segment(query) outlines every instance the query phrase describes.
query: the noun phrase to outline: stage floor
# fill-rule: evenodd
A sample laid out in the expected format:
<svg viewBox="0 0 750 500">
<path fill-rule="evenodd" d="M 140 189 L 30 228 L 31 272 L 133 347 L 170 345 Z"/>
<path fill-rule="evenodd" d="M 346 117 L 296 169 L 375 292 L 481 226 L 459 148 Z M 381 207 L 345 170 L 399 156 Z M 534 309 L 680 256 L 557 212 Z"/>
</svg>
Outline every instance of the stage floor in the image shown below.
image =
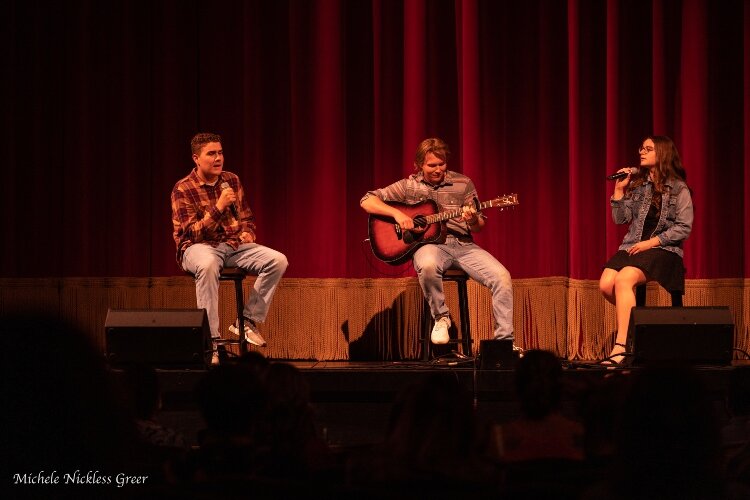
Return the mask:
<svg viewBox="0 0 750 500">
<path fill-rule="evenodd" d="M 344 447 L 377 444 L 383 438 L 392 404 L 398 392 L 422 376 L 438 371 L 451 373 L 473 397 L 476 413 L 481 418 L 500 423 L 520 416 L 520 408 L 515 397 L 513 370 L 483 370 L 471 360 L 450 359 L 439 362 L 404 361 L 390 362 L 305 361 L 271 360 L 291 363 L 301 370 L 309 384 L 319 432 L 330 445 Z M 163 397 L 163 408 L 156 417 L 164 424 L 182 431 L 192 443 L 196 442 L 196 434 L 204 425 L 193 398 L 193 387 L 205 374 L 205 370 L 157 370 Z M 607 369 L 593 363 L 579 362 L 565 362 L 563 372 L 564 387 L 563 412 L 575 416 L 581 393 L 603 378 L 631 373 L 639 367 Z M 711 401 L 720 417 L 723 412 L 729 374 L 735 367 L 750 364 L 744 361 L 734 361 L 730 366 L 695 366 L 696 371 L 709 393 Z"/>
</svg>

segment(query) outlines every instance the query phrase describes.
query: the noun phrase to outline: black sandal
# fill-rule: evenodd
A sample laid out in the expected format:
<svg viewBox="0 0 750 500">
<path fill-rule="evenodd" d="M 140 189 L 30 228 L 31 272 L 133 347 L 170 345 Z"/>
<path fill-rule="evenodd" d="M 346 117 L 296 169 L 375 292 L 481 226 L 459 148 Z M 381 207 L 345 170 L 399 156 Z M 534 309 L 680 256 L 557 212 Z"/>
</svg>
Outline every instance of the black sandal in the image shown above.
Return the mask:
<svg viewBox="0 0 750 500">
<path fill-rule="evenodd" d="M 628 354 L 626 345 L 621 343 L 615 342 L 614 346 L 619 346 L 625 349 L 621 353 L 613 354 L 604 359 L 599 362 L 599 364 L 607 367 L 608 368 L 614 368 L 620 366 L 622 366 L 625 359 L 629 354 Z M 616 356 L 622 356 L 622 359 L 619 361 L 614 361 L 612 358 Z"/>
</svg>

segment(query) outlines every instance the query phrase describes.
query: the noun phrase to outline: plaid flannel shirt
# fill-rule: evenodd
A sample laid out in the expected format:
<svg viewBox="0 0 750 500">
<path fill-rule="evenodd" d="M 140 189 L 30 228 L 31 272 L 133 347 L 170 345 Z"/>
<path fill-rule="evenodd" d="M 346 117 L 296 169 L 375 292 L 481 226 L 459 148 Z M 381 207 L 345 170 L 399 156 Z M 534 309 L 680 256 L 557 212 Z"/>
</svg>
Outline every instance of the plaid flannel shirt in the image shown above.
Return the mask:
<svg viewBox="0 0 750 500">
<path fill-rule="evenodd" d="M 190 174 L 176 183 L 171 194 L 173 237 L 177 247 L 177 261 L 180 266 L 185 249 L 196 243 L 204 243 L 215 247 L 222 243 L 226 243 L 236 249 L 241 244 L 240 237 L 241 232 L 248 232 L 255 236 L 256 227 L 253 214 L 246 200 L 242 186 L 237 175 L 224 170 L 213 185 L 206 184 L 198 176 L 195 167 Z M 215 207 L 222 190 L 221 185 L 226 181 L 237 195 L 236 205 L 239 211 L 239 221 L 234 218 L 228 207 L 223 213 Z"/>
</svg>

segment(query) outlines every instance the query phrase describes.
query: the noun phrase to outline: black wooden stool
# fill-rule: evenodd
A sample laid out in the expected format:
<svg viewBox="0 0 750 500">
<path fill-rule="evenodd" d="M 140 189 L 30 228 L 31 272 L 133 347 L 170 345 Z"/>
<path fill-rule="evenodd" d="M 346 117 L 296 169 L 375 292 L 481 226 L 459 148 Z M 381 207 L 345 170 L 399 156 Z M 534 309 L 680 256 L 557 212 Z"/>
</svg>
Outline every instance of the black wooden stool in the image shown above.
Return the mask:
<svg viewBox="0 0 750 500">
<path fill-rule="evenodd" d="M 468 356 L 472 356 L 472 345 L 473 341 L 471 337 L 467 283 L 469 277 L 463 270 L 455 269 L 449 269 L 443 272 L 443 281 L 451 281 L 456 282 L 458 291 L 459 308 L 461 331 L 461 337 L 454 339 L 450 339 L 448 343 L 463 344 L 463 353 Z M 431 347 L 430 335 L 433 325 L 432 316 L 429 304 L 425 298 L 424 302 L 423 325 L 424 323 L 422 342 L 423 340 L 423 353 L 422 357 L 424 361 L 428 361 L 430 356 L 430 345 Z"/>
<path fill-rule="evenodd" d="M 219 342 L 225 344 L 238 344 L 240 347 L 240 355 L 247 352 L 247 343 L 244 332 L 244 303 L 243 282 L 248 273 L 244 269 L 237 267 L 224 267 L 221 271 L 219 277 L 219 281 L 231 281 L 234 283 L 235 295 L 235 300 L 237 315 L 237 321 L 239 340 L 224 340 Z"/>
<path fill-rule="evenodd" d="M 247 343 L 244 333 L 244 318 L 243 314 L 244 308 L 244 303 L 243 282 L 248 274 L 244 269 L 236 267 L 224 267 L 220 272 L 219 277 L 219 281 L 231 281 L 234 283 L 235 299 L 239 332 L 239 340 L 229 339 L 224 339 L 220 337 L 215 340 L 212 336 L 212 341 L 220 346 L 231 345 L 239 345 L 240 355 L 247 352 Z M 195 278 L 194 274 L 187 272 L 187 274 Z"/>
<path fill-rule="evenodd" d="M 636 306 L 641 307 L 645 306 L 646 300 L 647 284 L 637 285 L 635 292 L 636 302 Z M 683 303 L 682 296 L 682 292 L 670 292 L 672 307 L 682 307 Z"/>
</svg>

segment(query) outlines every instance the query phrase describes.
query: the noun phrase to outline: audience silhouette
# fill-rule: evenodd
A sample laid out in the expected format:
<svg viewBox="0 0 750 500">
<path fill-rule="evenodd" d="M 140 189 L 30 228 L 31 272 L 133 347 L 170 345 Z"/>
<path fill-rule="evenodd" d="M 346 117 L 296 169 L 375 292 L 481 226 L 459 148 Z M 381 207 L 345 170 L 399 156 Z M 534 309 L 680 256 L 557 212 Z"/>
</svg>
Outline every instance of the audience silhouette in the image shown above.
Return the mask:
<svg viewBox="0 0 750 500">
<path fill-rule="evenodd" d="M 6 423 L 3 429 L 2 471 L 13 487 L 12 496 L 40 496 L 54 497 L 80 495 L 80 486 L 94 492 L 98 487 L 109 488 L 113 495 L 117 493 L 115 482 L 118 473 L 134 476 L 142 474 L 140 463 L 142 456 L 136 429 L 126 410 L 121 404 L 101 355 L 86 336 L 71 324 L 40 312 L 31 312 L 0 318 L 0 349 L 2 357 Z M 56 475 L 59 482 L 44 489 L 28 485 L 32 477 Z M 19 342 L 27 342 L 34 347 L 28 352 L 19 352 Z"/>
<path fill-rule="evenodd" d="M 720 499 L 733 497 L 722 477 L 719 432 L 716 416 L 707 393 L 693 368 L 684 365 L 663 363 L 634 371 L 630 377 L 630 384 L 623 400 L 615 431 L 616 453 L 605 484 L 590 490 L 585 498 L 660 499 Z"/>
<path fill-rule="evenodd" d="M 544 497 L 553 492 L 557 499 L 577 498 L 583 488 L 588 470 L 584 466 L 584 451 L 583 446 L 584 428 L 580 422 L 562 413 L 563 382 L 561 362 L 551 352 L 540 350 L 527 350 L 516 366 L 515 373 L 515 388 L 522 415 L 518 418 L 502 424 L 496 427 L 498 454 L 504 465 L 504 479 L 502 493 L 509 498 L 537 498 Z"/>
<path fill-rule="evenodd" d="M 265 449 L 265 473 L 268 477 L 292 479 L 311 479 L 331 471 L 334 466 L 334 461 L 330 449 L 317 435 L 315 426 L 314 413 L 310 400 L 310 392 L 309 385 L 299 369 L 287 363 L 272 363 L 266 372 L 265 382 L 269 397 L 268 405 L 260 429 L 259 441 Z"/>
<path fill-rule="evenodd" d="M 606 470 L 611 466 L 617 451 L 616 437 L 618 433 L 617 424 L 621 414 L 622 403 L 630 388 L 631 378 L 628 372 L 612 372 L 603 377 L 590 377 L 583 386 L 582 392 L 579 396 L 578 411 L 585 430 L 584 441 L 584 452 L 589 466 L 596 470 L 602 471 Z"/>
<path fill-rule="evenodd" d="M 726 408 L 729 414 L 729 418 L 721 430 L 724 463 L 727 477 L 732 480 L 750 487 L 750 366 L 746 365 L 737 367 L 730 372 L 726 400 Z"/>
<path fill-rule="evenodd" d="M 64 320 L 35 313 L 2 318 L 1 326 L 7 422 L 2 457 L 3 472 L 16 483 L 12 497 L 35 496 L 40 490 L 25 489 L 34 474 L 76 475 L 90 489 L 92 479 L 121 474 L 149 477 L 151 482 L 137 492 L 140 496 L 225 498 L 251 494 L 255 498 L 285 497 L 311 493 L 377 498 L 448 497 L 460 495 L 509 498 L 658 499 L 747 499 L 749 480 L 750 367 L 734 367 L 729 373 L 726 426 L 720 428 L 716 412 L 695 368 L 667 363 L 594 378 L 580 407 L 580 421 L 563 410 L 564 388 L 560 361 L 550 352 L 530 349 L 519 362 L 514 375 L 521 417 L 492 429 L 479 421 L 471 397 L 454 372 L 439 370 L 421 376 L 396 396 L 383 441 L 367 449 L 345 450 L 346 466 L 318 436 L 309 385 L 300 370 L 287 363 L 272 362 L 256 352 L 209 370 L 197 385 L 194 398 L 206 423 L 196 448 L 188 451 L 184 437 L 158 424 L 159 390 L 155 369 L 143 366 L 125 367 L 115 385 L 101 355 L 86 336 Z M 34 356 L 17 356 L 17 339 L 34 339 Z M 43 492 L 48 497 L 78 496 L 80 492 L 69 489 Z M 108 491 L 108 497 L 133 495 L 133 488 Z M 169 449 L 178 453 L 154 454 L 155 450 Z"/>
<path fill-rule="evenodd" d="M 515 385 L 523 416 L 500 427 L 501 442 L 500 457 L 507 462 L 515 462 L 542 459 L 559 459 L 584 460 L 583 441 L 584 431 L 581 423 L 562 414 L 561 405 L 563 391 L 562 368 L 556 356 L 550 352 L 541 350 L 528 350 L 518 362 L 515 372 Z"/>
<path fill-rule="evenodd" d="M 258 460 L 256 437 L 260 418 L 267 404 L 268 396 L 261 378 L 249 364 L 225 363 L 210 370 L 195 388 L 196 400 L 206 425 L 199 435 L 199 449 L 190 455 L 184 464 L 176 469 L 178 481 L 185 483 L 217 483 L 224 482 L 228 484 L 251 479 L 257 476 Z"/>
<path fill-rule="evenodd" d="M 156 448 L 163 448 L 167 450 L 186 450 L 190 448 L 184 435 L 176 430 L 163 425 L 156 419 L 156 415 L 162 404 L 161 392 L 157 372 L 153 366 L 141 364 L 134 364 L 123 369 L 120 379 L 123 394 L 132 413 L 140 439 L 147 445 Z"/>
<path fill-rule="evenodd" d="M 183 486 L 208 488 L 216 495 L 233 495 L 252 484 L 254 498 L 302 494 L 313 484 L 320 486 L 322 479 L 330 478 L 335 465 L 329 449 L 316 433 L 308 384 L 298 369 L 288 363 L 271 363 L 259 354 L 251 355 L 247 354 L 234 363 L 227 363 L 211 369 L 196 388 L 197 401 L 206 424 L 199 441 L 200 448 L 188 455 L 186 460 L 176 466 L 175 481 Z M 338 477 L 338 485 L 344 482 Z"/>
<path fill-rule="evenodd" d="M 432 373 L 421 378 L 401 391 L 394 402 L 383 444 L 352 464 L 350 479 L 360 492 L 367 491 L 374 497 L 387 491 L 389 496 L 408 497 L 412 495 L 443 497 L 461 492 L 478 494 L 495 491 L 499 480 L 497 466 L 485 456 L 489 435 L 479 431 L 470 396 L 451 373 Z"/>
</svg>

